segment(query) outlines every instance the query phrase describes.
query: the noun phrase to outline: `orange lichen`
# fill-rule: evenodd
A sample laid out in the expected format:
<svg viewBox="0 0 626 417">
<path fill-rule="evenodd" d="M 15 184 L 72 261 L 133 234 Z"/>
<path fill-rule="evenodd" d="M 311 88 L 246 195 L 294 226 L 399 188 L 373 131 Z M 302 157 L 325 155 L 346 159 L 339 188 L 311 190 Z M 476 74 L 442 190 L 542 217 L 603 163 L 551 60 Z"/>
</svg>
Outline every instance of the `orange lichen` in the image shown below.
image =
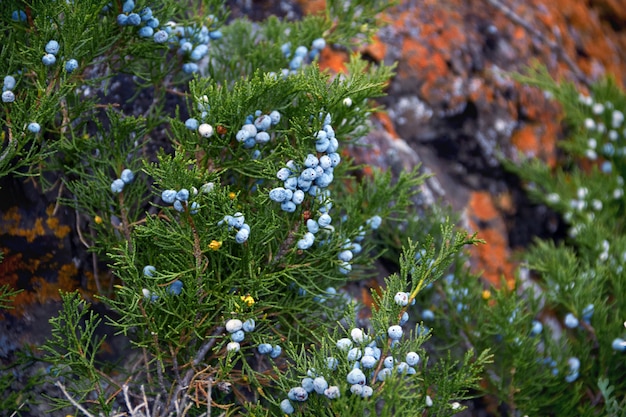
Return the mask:
<svg viewBox="0 0 626 417">
<path fill-rule="evenodd" d="M 321 51 L 320 56 L 319 65 L 321 70 L 328 70 L 333 73 L 347 73 L 346 63 L 348 62 L 348 55 L 346 52 L 334 50 L 330 47 L 326 47 Z"/>
<path fill-rule="evenodd" d="M 473 192 L 470 197 L 468 205 L 470 212 L 470 216 L 475 217 L 477 220 L 485 222 L 493 220 L 499 215 L 494 205 L 490 194 L 486 192 L 482 192 Z"/>
<path fill-rule="evenodd" d="M 326 0 L 297 0 L 297 2 L 302 8 L 304 14 L 320 14 L 324 13 L 326 6 Z"/>
<path fill-rule="evenodd" d="M 365 47 L 363 53 L 368 55 L 376 61 L 383 61 L 386 55 L 387 50 L 387 46 L 380 39 L 376 34 L 373 39 L 372 43 Z"/>
</svg>

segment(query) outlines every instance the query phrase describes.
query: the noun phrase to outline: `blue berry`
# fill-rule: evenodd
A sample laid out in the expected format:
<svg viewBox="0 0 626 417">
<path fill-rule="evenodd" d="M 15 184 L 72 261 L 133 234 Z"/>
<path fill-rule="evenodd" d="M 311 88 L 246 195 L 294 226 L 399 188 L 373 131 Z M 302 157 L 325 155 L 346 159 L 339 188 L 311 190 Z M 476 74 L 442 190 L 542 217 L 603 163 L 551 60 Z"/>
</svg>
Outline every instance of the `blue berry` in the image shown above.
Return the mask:
<svg viewBox="0 0 626 417">
<path fill-rule="evenodd" d="M 297 205 L 301 204 L 303 202 L 305 195 L 303 191 L 301 190 L 295 190 L 291 199 L 292 202 Z"/>
<path fill-rule="evenodd" d="M 243 328 L 243 324 L 241 320 L 237 319 L 229 319 L 225 324 L 225 328 L 229 333 L 233 333 Z"/>
<path fill-rule="evenodd" d="M 11 103 L 15 101 L 15 97 L 14 93 L 11 90 L 7 90 L 2 93 L 2 101 L 6 103 Z"/>
<path fill-rule="evenodd" d="M 209 36 L 211 40 L 217 40 L 221 39 L 223 35 L 221 31 L 217 30 L 213 31 L 211 31 L 209 32 Z"/>
<path fill-rule="evenodd" d="M 65 68 L 68 73 L 71 73 L 77 69 L 79 65 L 77 60 L 75 59 L 69 59 L 65 64 Z"/>
<path fill-rule="evenodd" d="M 27 128 L 31 133 L 35 133 L 36 134 L 40 132 L 40 126 L 39 124 L 35 122 L 30 122 Z"/>
<path fill-rule="evenodd" d="M 351 340 L 348 338 L 343 338 L 339 340 L 336 343 L 337 348 L 343 351 L 348 351 L 352 346 L 352 340 Z"/>
<path fill-rule="evenodd" d="M 179 212 L 184 212 L 185 209 L 181 201 L 179 200 L 175 200 L 173 204 L 173 208 Z"/>
<path fill-rule="evenodd" d="M 269 115 L 261 115 L 254 121 L 254 125 L 258 131 L 259 130 L 264 131 L 270 128 L 272 124 L 272 120 Z"/>
<path fill-rule="evenodd" d="M 130 26 L 139 26 L 141 23 L 141 17 L 136 13 L 132 13 L 128 15 L 128 20 L 127 18 L 126 24 Z"/>
<path fill-rule="evenodd" d="M 615 338 L 612 342 L 611 346 L 613 350 L 620 352 L 625 352 L 626 350 L 626 342 L 624 339 L 620 338 Z"/>
<path fill-rule="evenodd" d="M 361 349 L 357 348 L 353 348 L 349 350 L 347 356 L 348 361 L 354 361 L 358 360 L 362 357 L 362 353 Z"/>
<path fill-rule="evenodd" d="M 132 12 L 135 6 L 135 4 L 133 0 L 126 0 L 123 4 L 122 9 L 123 13 L 127 13 L 127 14 Z"/>
<path fill-rule="evenodd" d="M 591 319 L 593 315 L 594 311 L 594 305 L 592 304 L 588 304 L 582 311 L 582 317 L 584 321 L 589 322 Z"/>
<path fill-rule="evenodd" d="M 542 332 L 543 328 L 543 326 L 541 322 L 533 319 L 531 331 L 531 335 L 535 336 L 540 334 Z"/>
<path fill-rule="evenodd" d="M 145 38 L 149 38 L 153 36 L 154 34 L 154 29 L 148 26 L 143 26 L 143 27 L 139 29 L 138 34 L 139 37 Z"/>
<path fill-rule="evenodd" d="M 113 193 L 118 193 L 122 192 L 125 183 L 120 179 L 118 178 L 119 179 L 115 179 L 111 184 L 111 189 Z"/>
<path fill-rule="evenodd" d="M 316 38 L 312 43 L 312 48 L 319 50 L 321 50 L 325 48 L 326 44 L 325 40 L 322 38 Z"/>
<path fill-rule="evenodd" d="M 199 204 L 196 202 L 192 202 L 190 208 L 190 214 L 197 214 L 199 208 Z"/>
<path fill-rule="evenodd" d="M 404 311 L 399 321 L 399 325 L 401 326 L 407 323 L 409 319 L 409 315 L 408 312 Z"/>
<path fill-rule="evenodd" d="M 240 344 L 237 342 L 232 341 L 234 342 L 229 342 L 226 347 L 227 352 L 238 352 L 240 349 Z"/>
<path fill-rule="evenodd" d="M 291 403 L 288 399 L 285 399 L 281 401 L 280 406 L 281 411 L 286 414 L 291 414 L 295 412 L 294 408 Z"/>
<path fill-rule="evenodd" d="M 243 341 L 245 337 L 245 334 L 243 330 L 239 330 L 232 333 L 231 334 L 231 340 L 239 343 Z"/>
<path fill-rule="evenodd" d="M 262 145 L 268 143 L 270 140 L 270 136 L 267 132 L 261 131 L 255 136 L 255 142 Z"/>
<path fill-rule="evenodd" d="M 364 355 L 361 359 L 361 364 L 364 368 L 369 369 L 374 367 L 377 361 L 377 360 L 374 356 L 370 355 Z"/>
<path fill-rule="evenodd" d="M 411 351 L 406 354 L 406 358 L 405 359 L 407 364 L 411 366 L 414 366 L 418 364 L 420 360 L 420 355 L 415 352 Z"/>
<path fill-rule="evenodd" d="M 236 233 L 235 239 L 237 243 L 242 244 L 247 241 L 247 240 L 249 236 L 249 232 L 247 229 L 243 228 Z"/>
<path fill-rule="evenodd" d="M 176 200 L 177 192 L 174 190 L 169 189 L 171 190 L 164 190 L 161 195 L 161 198 L 165 204 L 172 204 Z"/>
<path fill-rule="evenodd" d="M 318 376 L 320 377 L 316 377 L 313 381 L 313 388 L 315 392 L 319 394 L 323 394 L 325 390 L 329 387 L 328 383 L 323 376 Z"/>
<path fill-rule="evenodd" d="M 277 358 L 282 353 L 282 349 L 280 346 L 276 345 L 272 347 L 272 350 L 269 355 L 273 359 Z"/>
<path fill-rule="evenodd" d="M 295 56 L 303 57 L 307 55 L 308 51 L 308 48 L 302 45 L 297 47 L 294 53 Z"/>
<path fill-rule="evenodd" d="M 246 332 L 250 332 L 254 331 L 256 324 L 254 319 L 250 318 L 243 322 L 242 326 L 242 330 Z"/>
<path fill-rule="evenodd" d="M 338 386 L 331 386 L 324 390 L 324 394 L 327 398 L 331 399 L 335 399 L 340 397 L 340 391 Z"/>
<path fill-rule="evenodd" d="M 22 10 L 14 10 L 12 13 L 12 20 L 15 21 L 21 21 L 23 22 L 27 20 L 27 17 L 26 13 Z"/>
<path fill-rule="evenodd" d="M 295 212 L 296 208 L 296 204 L 291 201 L 286 201 L 282 203 L 281 204 L 281 209 L 286 212 L 291 213 Z"/>
<path fill-rule="evenodd" d="M 143 275 L 149 277 L 153 277 L 156 272 L 156 268 L 154 266 L 150 265 L 146 265 L 143 269 Z"/>
<path fill-rule="evenodd" d="M 118 24 L 118 25 L 123 26 L 127 25 L 128 21 L 128 16 L 125 14 L 119 14 L 116 19 Z"/>
<path fill-rule="evenodd" d="M 332 221 L 332 220 L 331 216 L 325 213 L 318 218 L 318 223 L 321 228 L 324 228 L 330 225 Z"/>
<path fill-rule="evenodd" d="M 205 123 L 201 123 L 198 128 L 198 132 L 202 137 L 207 138 L 211 137 L 212 136 L 214 131 L 213 127 L 209 124 Z"/>
<path fill-rule="evenodd" d="M 56 57 L 52 54 L 46 53 L 42 58 L 42 63 L 46 66 L 51 66 L 55 64 L 56 62 Z"/>
<path fill-rule="evenodd" d="M 401 306 L 405 306 L 408 305 L 409 295 L 408 293 L 404 292 L 397 292 L 394 297 L 394 301 L 397 305 Z"/>
<path fill-rule="evenodd" d="M 364 373 L 359 369 L 353 369 L 348 373 L 346 378 L 348 383 L 352 385 L 356 384 L 361 385 L 365 385 L 366 381 L 366 377 Z"/>
<path fill-rule="evenodd" d="M 308 398 L 308 393 L 304 388 L 300 387 L 296 387 L 289 390 L 288 394 L 288 398 L 293 401 L 297 401 L 302 402 L 307 400 Z"/>
<path fill-rule="evenodd" d="M 338 361 L 336 358 L 332 357 L 327 357 L 326 360 L 326 364 L 328 369 L 332 370 L 336 370 L 338 365 Z"/>
<path fill-rule="evenodd" d="M 133 172 L 129 169 L 124 169 L 121 173 L 120 177 L 122 181 L 126 184 L 128 184 L 134 180 L 134 176 Z"/>
<path fill-rule="evenodd" d="M 326 152 L 329 148 L 330 142 L 328 139 L 324 138 L 325 139 L 320 139 L 316 141 L 315 146 L 317 152 L 322 153 Z"/>
<path fill-rule="evenodd" d="M 394 368 L 393 367 L 395 363 L 395 359 L 391 356 L 388 356 L 384 359 L 383 364 L 385 368 L 392 368 Z"/>
<path fill-rule="evenodd" d="M 319 230 L 319 226 L 317 222 L 313 219 L 308 219 L 306 224 L 307 226 L 308 231 L 313 234 L 317 233 Z"/>
<path fill-rule="evenodd" d="M 189 197 L 189 191 L 186 189 L 180 189 L 176 194 L 176 199 L 182 201 L 187 201 Z"/>
<path fill-rule="evenodd" d="M 16 81 L 14 77 L 10 75 L 8 75 L 4 77 L 3 84 L 3 91 L 10 90 L 11 90 L 15 87 L 16 83 Z"/>
<path fill-rule="evenodd" d="M 190 118 L 185 121 L 185 125 L 187 129 L 192 130 L 196 130 L 198 127 L 199 123 L 197 119 L 193 118 Z"/>
<path fill-rule="evenodd" d="M 279 123 L 281 118 L 281 114 L 278 111 L 274 110 L 270 112 L 269 116 L 271 120 L 271 124 L 274 125 L 278 124 Z"/>
<path fill-rule="evenodd" d="M 267 343 L 261 343 L 257 348 L 258 352 L 263 355 L 268 354 L 272 351 L 272 345 Z"/>
<path fill-rule="evenodd" d="M 374 230 L 379 228 L 382 222 L 382 220 L 380 216 L 376 215 L 366 221 L 366 224 L 370 226 L 370 228 Z"/>
<path fill-rule="evenodd" d="M 298 178 L 294 177 L 288 177 L 284 182 L 284 184 L 283 184 L 286 189 L 294 191 L 295 190 L 298 188 Z"/>
<path fill-rule="evenodd" d="M 579 320 L 571 313 L 567 313 L 565 317 L 564 322 L 565 326 L 571 329 L 578 327 L 579 323 Z"/>
<path fill-rule="evenodd" d="M 141 18 L 144 23 L 153 17 L 151 8 L 149 7 L 145 7 L 140 13 Z"/>
<path fill-rule="evenodd" d="M 421 316 L 422 314 L 422 319 L 426 321 L 431 321 L 435 319 L 435 315 L 434 314 L 431 310 L 427 309 L 426 309 L 422 311 Z M 414 300 L 415 302 L 415 299 Z"/>
<path fill-rule="evenodd" d="M 156 43 L 163 43 L 167 42 L 169 36 L 167 32 L 163 30 L 159 30 L 154 34 L 153 38 Z"/>
<path fill-rule="evenodd" d="M 154 29 L 158 28 L 160 23 L 158 19 L 153 17 L 146 21 L 146 26 L 150 27 L 153 29 Z"/>
<path fill-rule="evenodd" d="M 178 280 L 176 280 L 170 284 L 167 288 L 167 293 L 173 295 L 180 295 L 183 285 L 182 281 Z"/>
<path fill-rule="evenodd" d="M 269 197 L 272 201 L 281 203 L 287 200 L 287 195 L 286 190 L 282 187 L 278 187 L 273 189 L 269 191 Z"/>
<path fill-rule="evenodd" d="M 187 74 L 192 74 L 198 72 L 199 68 L 197 64 L 195 63 L 184 63 L 182 67 L 183 72 Z"/>
<path fill-rule="evenodd" d="M 59 43 L 55 40 L 50 40 L 46 45 L 44 49 L 49 54 L 55 55 L 58 53 L 59 49 Z"/>
</svg>

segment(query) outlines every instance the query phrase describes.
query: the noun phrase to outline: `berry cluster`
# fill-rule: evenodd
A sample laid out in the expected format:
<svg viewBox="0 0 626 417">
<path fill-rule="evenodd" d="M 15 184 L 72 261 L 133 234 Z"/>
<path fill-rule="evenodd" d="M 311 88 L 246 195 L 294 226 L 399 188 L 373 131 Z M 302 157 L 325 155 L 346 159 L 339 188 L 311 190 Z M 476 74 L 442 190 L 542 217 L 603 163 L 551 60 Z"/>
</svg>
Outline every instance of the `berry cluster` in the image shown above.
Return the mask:
<svg viewBox="0 0 626 417">
<path fill-rule="evenodd" d="M 235 236 L 235 241 L 240 244 L 242 244 L 247 241 L 249 236 L 250 230 L 250 226 L 245 223 L 245 217 L 241 212 L 237 212 L 232 215 L 225 215 L 223 219 L 218 222 L 218 226 L 225 224 L 230 228 L 238 230 Z"/>
<path fill-rule="evenodd" d="M 166 289 L 166 293 L 170 295 L 178 296 L 181 292 L 183 287 L 183 282 L 177 279 L 168 285 Z M 159 299 L 158 295 L 154 294 L 149 290 L 143 287 L 142 292 L 144 298 L 153 302 L 157 301 Z M 144 276 L 152 278 L 156 272 L 156 268 L 151 265 L 146 265 L 143 269 Z"/>
<path fill-rule="evenodd" d="M 272 345 L 268 343 L 262 343 L 258 345 L 257 350 L 259 354 L 264 355 L 269 355 L 272 359 L 276 359 L 282 352 L 282 348 L 278 345 Z"/>
<path fill-rule="evenodd" d="M 350 392 L 354 395 L 364 398 L 372 396 L 374 391 L 372 384 L 378 382 L 382 382 L 394 373 L 404 375 L 412 375 L 417 373 L 415 366 L 419 364 L 420 358 L 418 353 L 411 351 L 404 355 L 404 360 L 400 361 L 392 355 L 383 357 L 383 350 L 378 347 L 376 342 L 360 328 L 353 328 L 350 333 L 350 338 L 346 337 L 336 341 L 336 347 L 352 366 L 345 378 L 350 386 Z M 341 394 L 340 389 L 337 385 L 330 385 L 325 376 L 314 369 L 309 369 L 306 377 L 302 379 L 300 386 L 291 388 L 287 395 L 288 399 L 283 400 L 280 404 L 280 408 L 284 413 L 291 414 L 295 411 L 292 402 L 304 402 L 309 398 L 309 394 L 316 393 L 332 399 L 338 398 Z M 400 339 L 403 333 L 401 326 L 389 326 L 388 335 L 393 342 Z M 339 362 L 337 358 L 331 356 L 326 359 L 327 374 L 336 371 Z"/>
<path fill-rule="evenodd" d="M 59 51 L 60 47 L 59 43 L 55 40 L 51 40 L 46 44 L 45 48 L 45 53 L 42 58 L 42 63 L 46 66 L 53 66 L 56 62 L 56 56 Z"/>
<path fill-rule="evenodd" d="M 230 351 L 236 352 L 240 350 L 240 343 L 245 339 L 245 333 L 251 332 L 256 328 L 256 324 L 254 319 L 250 318 L 243 322 L 238 319 L 229 319 L 225 324 L 225 328 L 230 335 L 231 341 L 227 345 L 226 349 L 229 353 Z"/>
<path fill-rule="evenodd" d="M 190 195 L 190 190 L 183 188 L 178 191 L 171 189 L 164 190 L 161 195 L 161 199 L 162 199 L 164 203 L 173 205 L 174 209 L 180 212 L 184 212 L 186 207 L 188 206 L 188 202 Z M 196 202 L 192 202 L 189 206 L 190 214 L 196 214 L 199 208 L 199 204 Z M 192 191 L 193 195 L 197 195 L 198 191 L 192 187 Z"/>
<path fill-rule="evenodd" d="M 165 43 L 168 39 L 168 33 L 164 30 L 160 30 L 154 31 L 159 27 L 160 21 L 154 16 L 150 7 L 146 7 L 139 13 L 134 12 L 135 6 L 134 0 L 125 0 L 122 6 L 122 12 L 117 17 L 117 23 L 121 26 L 132 26 L 137 27 L 141 26 L 138 32 L 138 36 L 144 38 L 148 38 L 152 37 L 156 43 Z"/>
<path fill-rule="evenodd" d="M 325 48 L 326 44 L 325 40 L 322 38 L 317 38 L 312 42 L 310 50 L 305 46 L 301 45 L 296 48 L 292 57 L 291 48 L 291 43 L 287 42 L 281 46 L 281 50 L 285 58 L 289 59 L 288 67 L 281 70 L 282 77 L 286 77 L 296 73 L 301 69 L 303 65 L 309 64 L 315 60 L 319 55 L 321 51 Z"/>
<path fill-rule="evenodd" d="M 168 22 L 165 28 L 166 33 L 171 36 L 170 40 L 171 44 L 178 46 L 177 53 L 183 56 L 188 62 L 184 63 L 182 67 L 183 72 L 190 74 L 198 72 L 199 70 L 198 62 L 207 56 L 209 51 L 209 44 L 211 40 L 217 40 L 222 38 L 222 32 L 216 29 L 211 29 L 218 20 L 215 16 L 211 15 L 206 18 L 210 26 L 202 25 L 201 27 L 193 26 L 182 26 L 172 21 Z"/>
<path fill-rule="evenodd" d="M 111 184 L 111 191 L 114 193 L 121 193 L 125 185 L 130 183 L 134 180 L 134 176 L 133 172 L 129 169 L 124 169 L 121 173 L 119 178 L 115 179 Z"/>
<path fill-rule="evenodd" d="M 10 103 L 15 101 L 15 95 L 12 90 L 13 90 L 16 84 L 16 81 L 14 77 L 10 75 L 4 77 L 2 93 L 2 101 L 6 103 Z"/>
<path fill-rule="evenodd" d="M 245 122 L 241 128 L 236 134 L 236 140 L 246 149 L 250 149 L 257 145 L 263 146 L 271 140 L 269 129 L 279 123 L 282 115 L 276 110 L 271 111 L 269 114 L 263 114 L 261 110 L 257 110 L 254 115 L 250 115 L 246 118 Z M 257 149 L 252 153 L 253 159 L 258 159 L 260 156 L 260 150 Z"/>
</svg>

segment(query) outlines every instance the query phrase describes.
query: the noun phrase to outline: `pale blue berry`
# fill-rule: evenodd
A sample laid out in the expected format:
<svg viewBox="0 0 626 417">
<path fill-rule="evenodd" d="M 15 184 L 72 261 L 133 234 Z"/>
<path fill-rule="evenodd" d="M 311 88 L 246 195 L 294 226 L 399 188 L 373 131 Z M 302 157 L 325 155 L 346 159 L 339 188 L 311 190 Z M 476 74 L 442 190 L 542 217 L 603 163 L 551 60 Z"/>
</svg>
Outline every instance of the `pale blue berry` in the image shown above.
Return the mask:
<svg viewBox="0 0 626 417">
<path fill-rule="evenodd" d="M 303 57 L 307 55 L 308 51 L 307 47 L 301 45 L 297 47 L 294 53 L 295 56 Z"/>
<path fill-rule="evenodd" d="M 287 200 L 287 194 L 286 190 L 282 187 L 278 187 L 273 189 L 269 191 L 269 197 L 272 201 L 281 203 Z"/>
<path fill-rule="evenodd" d="M 55 40 L 50 40 L 46 45 L 44 49 L 49 54 L 56 55 L 58 52 L 60 47 L 58 42 Z"/>
<path fill-rule="evenodd" d="M 364 385 L 362 388 L 362 392 L 361 396 L 364 398 L 367 398 L 372 396 L 373 394 L 373 390 L 370 386 Z"/>
<path fill-rule="evenodd" d="M 308 154 L 304 162 L 304 166 L 308 168 L 314 168 L 318 166 L 319 162 L 318 158 L 314 155 L 312 154 Z"/>
<path fill-rule="evenodd" d="M 326 44 L 325 40 L 322 38 L 316 38 L 312 43 L 312 48 L 319 50 L 321 50 L 325 48 Z"/>
<path fill-rule="evenodd" d="M 279 180 L 284 181 L 285 181 L 292 175 L 292 171 L 290 169 L 286 168 L 280 168 L 276 175 Z"/>
<path fill-rule="evenodd" d="M 340 273 L 344 274 L 348 274 L 352 269 L 352 265 L 351 264 L 346 262 L 342 262 L 338 269 Z"/>
<path fill-rule="evenodd" d="M 293 406 L 289 400 L 287 399 L 285 399 L 281 401 L 280 406 L 281 411 L 286 414 L 291 414 L 295 411 Z"/>
<path fill-rule="evenodd" d="M 268 354 L 272 351 L 272 345 L 267 343 L 261 343 L 257 348 L 258 352 L 263 355 Z"/>
<path fill-rule="evenodd" d="M 282 353 L 282 349 L 280 346 L 276 345 L 272 347 L 272 350 L 269 355 L 273 359 L 277 358 Z"/>
<path fill-rule="evenodd" d="M 271 139 L 269 134 L 267 132 L 263 131 L 260 132 L 259 131 L 255 137 L 255 142 L 258 144 L 262 145 L 268 143 L 270 140 Z"/>
<path fill-rule="evenodd" d="M 240 344 L 237 342 L 232 341 L 234 342 L 229 342 L 226 347 L 227 352 L 238 352 L 240 349 Z"/>
<path fill-rule="evenodd" d="M 184 63 L 182 67 L 183 72 L 187 74 L 192 74 L 198 72 L 199 69 L 197 64 L 195 63 Z"/>
<path fill-rule="evenodd" d="M 399 321 L 399 325 L 401 325 L 401 326 L 407 323 L 409 319 L 409 315 L 408 312 L 404 311 Z"/>
<path fill-rule="evenodd" d="M 397 305 L 402 306 L 404 306 L 408 305 L 409 296 L 410 295 L 405 292 L 397 292 L 394 297 L 394 301 Z"/>
<path fill-rule="evenodd" d="M 241 320 L 237 319 L 229 319 L 225 324 L 225 328 L 229 333 L 233 333 L 242 329 L 243 328 L 243 324 Z"/>
<path fill-rule="evenodd" d="M 361 385 L 365 385 L 366 381 L 366 377 L 364 373 L 359 369 L 352 369 L 347 375 L 346 379 L 349 384 L 352 385 L 356 384 Z"/>
<path fill-rule="evenodd" d="M 146 26 L 150 27 L 154 29 L 158 28 L 160 23 L 158 19 L 154 17 L 152 17 L 146 21 Z"/>
<path fill-rule="evenodd" d="M 382 382 L 383 381 L 392 374 L 392 369 L 390 368 L 384 368 L 380 370 L 377 376 L 377 380 Z"/>
<path fill-rule="evenodd" d="M 384 367 L 389 369 L 393 368 L 393 367 L 395 363 L 395 359 L 391 356 L 388 356 L 384 359 L 383 363 Z"/>
<path fill-rule="evenodd" d="M 400 362 L 396 367 L 396 372 L 399 374 L 407 374 L 409 371 L 409 367 L 408 363 L 404 362 Z"/>
<path fill-rule="evenodd" d="M 159 30 L 154 34 L 153 38 L 156 43 L 163 43 L 167 42 L 168 38 L 169 37 L 167 32 L 163 30 Z"/>
<path fill-rule="evenodd" d="M 278 124 L 279 123 L 281 118 L 281 114 L 278 111 L 274 110 L 270 112 L 269 116 L 271 120 L 271 124 L 274 125 Z"/>
<path fill-rule="evenodd" d="M 153 17 L 152 11 L 150 7 L 144 7 L 140 13 L 141 18 L 144 23 Z"/>
<path fill-rule="evenodd" d="M 316 141 L 315 143 L 315 147 L 317 152 L 322 153 L 327 152 L 328 149 L 330 145 L 330 141 L 326 138 L 325 139 L 321 139 Z"/>
<path fill-rule="evenodd" d="M 185 209 L 181 201 L 177 199 L 177 200 L 174 201 L 173 206 L 174 209 L 179 212 L 184 212 Z"/>
<path fill-rule="evenodd" d="M 221 39 L 223 35 L 221 31 L 217 30 L 213 31 L 211 31 L 209 32 L 209 36 L 211 40 L 217 40 Z"/>
<path fill-rule="evenodd" d="M 189 192 L 188 190 L 183 188 L 176 193 L 176 199 L 182 201 L 187 201 L 189 197 Z"/>
<path fill-rule="evenodd" d="M 420 355 L 415 352 L 411 351 L 406 354 L 406 358 L 405 359 L 407 364 L 411 366 L 414 366 L 418 364 L 420 360 Z"/>
<path fill-rule="evenodd" d="M 301 382 L 301 386 L 308 392 L 306 393 L 310 393 L 314 391 L 314 385 L 313 383 L 314 381 L 312 377 L 304 377 Z"/>
<path fill-rule="evenodd" d="M 161 198 L 165 204 L 173 204 L 176 199 L 177 192 L 174 190 L 168 189 L 170 190 L 164 190 L 161 195 Z"/>
<path fill-rule="evenodd" d="M 357 384 L 353 384 L 350 389 L 351 393 L 355 395 L 361 396 L 363 391 L 363 386 Z"/>
<path fill-rule="evenodd" d="M 250 318 L 243 322 L 242 326 L 242 330 L 246 332 L 250 332 L 254 331 L 256 324 L 254 319 Z"/>
<path fill-rule="evenodd" d="M 315 392 L 321 395 L 329 387 L 328 383 L 323 376 L 318 376 L 320 377 L 316 377 L 313 381 L 313 388 Z"/>
<path fill-rule="evenodd" d="M 317 233 L 319 230 L 319 226 L 317 222 L 313 219 L 308 219 L 306 224 L 307 226 L 308 231 L 313 234 Z"/>
<path fill-rule="evenodd" d="M 202 137 L 207 138 L 211 137 L 213 135 L 214 131 L 213 127 L 209 124 L 205 123 L 203 123 L 198 126 L 198 132 Z"/>
<path fill-rule="evenodd" d="M 79 65 L 77 60 L 72 58 L 73 59 L 69 59 L 65 64 L 65 68 L 68 73 L 71 73 L 77 69 Z"/>
<path fill-rule="evenodd" d="M 340 397 L 340 392 L 339 387 L 335 386 L 331 386 L 324 390 L 324 394 L 327 398 L 331 399 L 335 399 Z"/>
<path fill-rule="evenodd" d="M 323 228 L 324 228 L 330 225 L 332 221 L 332 220 L 331 216 L 325 213 L 320 216 L 317 221 L 320 227 Z"/>
<path fill-rule="evenodd" d="M 111 189 L 113 193 L 118 193 L 122 192 L 125 183 L 120 179 L 118 178 L 119 179 L 115 179 L 111 184 Z"/>
<path fill-rule="evenodd" d="M 291 199 L 292 202 L 297 205 L 301 204 L 303 202 L 305 195 L 304 191 L 300 190 L 295 190 Z"/>
<path fill-rule="evenodd" d="M 343 338 L 339 340 L 336 343 L 337 348 L 343 351 L 348 351 L 352 346 L 352 340 L 348 338 Z"/>
<path fill-rule="evenodd" d="M 541 322 L 536 320 L 533 320 L 531 330 L 531 335 L 535 336 L 540 334 L 542 331 L 543 330 L 543 326 Z"/>
<path fill-rule="evenodd" d="M 286 201 L 282 203 L 281 204 L 281 209 L 286 212 L 291 213 L 295 212 L 296 208 L 296 204 L 291 201 Z"/>
<path fill-rule="evenodd" d="M 128 21 L 128 16 L 125 14 L 119 14 L 116 19 L 118 24 L 121 26 L 123 26 L 127 25 Z"/>
<path fill-rule="evenodd" d="M 197 119 L 193 118 L 190 118 L 185 121 L 185 125 L 187 129 L 194 131 L 197 129 L 198 129 L 199 123 Z"/>
<path fill-rule="evenodd" d="M 254 121 L 254 125 L 258 131 L 259 130 L 263 131 L 270 128 L 272 124 L 272 120 L 270 116 L 268 115 L 261 115 Z"/>
<path fill-rule="evenodd" d="M 336 358 L 332 357 L 327 357 L 326 360 L 326 364 L 328 369 L 332 370 L 336 370 L 338 365 L 338 361 Z"/>
<path fill-rule="evenodd" d="M 334 153 L 338 150 L 339 146 L 338 140 L 334 137 L 329 139 L 329 142 L 327 147 L 326 152 L 330 154 Z M 339 162 L 338 160 L 337 164 Z"/>
<path fill-rule="evenodd" d="M 374 230 L 379 228 L 382 222 L 382 218 L 380 216 L 376 215 L 366 221 L 366 224 L 370 226 L 370 228 Z"/>
<path fill-rule="evenodd" d="M 10 90 L 7 90 L 2 93 L 2 101 L 6 103 L 11 103 L 15 101 L 15 97 L 14 93 Z"/>
<path fill-rule="evenodd" d="M 375 357 L 371 355 L 364 355 L 361 359 L 361 364 L 364 368 L 368 369 L 373 368 L 376 364 L 377 361 Z"/>
<path fill-rule="evenodd" d="M 156 272 L 156 268 L 154 266 L 150 265 L 146 265 L 143 269 L 143 275 L 149 277 L 153 277 Z"/>
<path fill-rule="evenodd" d="M 133 172 L 129 169 L 124 169 L 121 173 L 120 177 L 122 181 L 126 184 L 128 184 L 133 181 L 134 177 L 134 176 Z"/>
<path fill-rule="evenodd" d="M 304 388 L 300 387 L 293 387 L 288 393 L 288 398 L 293 401 L 297 401 L 302 402 L 307 400 L 308 398 L 308 393 Z"/>
<path fill-rule="evenodd" d="M 3 84 L 3 91 L 10 90 L 11 90 L 15 87 L 16 83 L 16 81 L 14 77 L 10 75 L 8 75 L 4 77 Z"/>
<path fill-rule="evenodd" d="M 422 314 L 422 319 L 426 321 L 431 321 L 435 319 L 435 315 L 434 314 L 431 310 L 427 309 L 426 309 L 422 311 L 421 316 Z"/>
<path fill-rule="evenodd" d="M 338 259 L 344 262 L 348 262 L 353 259 L 353 255 L 352 251 L 348 250 L 345 250 L 338 253 Z"/>
<path fill-rule="evenodd" d="M 565 326 L 571 329 L 578 327 L 579 323 L 579 321 L 574 314 L 570 313 L 567 313 L 565 317 L 564 322 Z"/>
<path fill-rule="evenodd" d="M 40 126 L 39 124 L 35 122 L 30 122 L 27 128 L 31 133 L 32 133 L 36 134 L 40 132 Z"/>
<path fill-rule="evenodd" d="M 624 339 L 620 338 L 615 338 L 612 342 L 611 346 L 613 350 L 620 352 L 625 352 L 626 350 L 626 342 Z"/>
<path fill-rule="evenodd" d="M 52 54 L 46 53 L 42 58 L 42 63 L 46 66 L 51 66 L 55 64 L 56 62 L 56 57 Z"/>
<path fill-rule="evenodd" d="M 593 304 L 589 304 L 583 308 L 582 313 L 582 319 L 587 322 L 589 322 L 591 319 L 593 315 L 594 311 L 594 306 Z"/>
<path fill-rule="evenodd" d="M 361 349 L 357 348 L 353 348 L 348 351 L 347 358 L 350 361 L 354 361 L 358 360 L 362 357 L 362 353 Z"/>
<path fill-rule="evenodd" d="M 236 233 L 235 239 L 237 243 L 242 244 L 247 241 L 247 240 L 249 236 L 249 232 L 247 229 L 243 228 Z"/>
<path fill-rule="evenodd" d="M 141 17 L 136 13 L 132 13 L 128 15 L 128 18 L 126 24 L 130 26 L 139 26 L 141 23 Z"/>
</svg>

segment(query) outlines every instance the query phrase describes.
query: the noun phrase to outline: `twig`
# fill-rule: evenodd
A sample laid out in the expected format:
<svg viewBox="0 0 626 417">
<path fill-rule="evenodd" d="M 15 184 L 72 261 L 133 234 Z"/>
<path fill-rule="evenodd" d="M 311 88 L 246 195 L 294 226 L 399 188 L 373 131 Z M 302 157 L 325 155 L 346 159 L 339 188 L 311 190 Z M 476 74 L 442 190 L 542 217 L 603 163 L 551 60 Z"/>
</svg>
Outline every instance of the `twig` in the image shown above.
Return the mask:
<svg viewBox="0 0 626 417">
<path fill-rule="evenodd" d="M 522 27 L 543 42 L 562 59 L 574 74 L 577 79 L 588 87 L 591 87 L 592 83 L 590 79 L 584 74 L 578 66 L 565 52 L 559 45 L 558 43 L 550 40 L 542 33 L 528 22 L 499 0 L 487 0 L 487 2 L 499 10 L 508 18 Z M 558 39 L 560 36 L 557 32 L 553 31 L 554 34 Z"/>
<path fill-rule="evenodd" d="M 90 413 L 83 407 L 72 398 L 66 390 L 64 385 L 59 381 L 58 381 L 54 384 L 61 390 L 64 395 L 70 402 L 70 403 L 82 412 L 88 417 L 96 417 L 96 416 Z"/>
</svg>

